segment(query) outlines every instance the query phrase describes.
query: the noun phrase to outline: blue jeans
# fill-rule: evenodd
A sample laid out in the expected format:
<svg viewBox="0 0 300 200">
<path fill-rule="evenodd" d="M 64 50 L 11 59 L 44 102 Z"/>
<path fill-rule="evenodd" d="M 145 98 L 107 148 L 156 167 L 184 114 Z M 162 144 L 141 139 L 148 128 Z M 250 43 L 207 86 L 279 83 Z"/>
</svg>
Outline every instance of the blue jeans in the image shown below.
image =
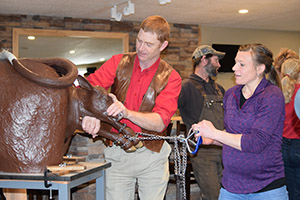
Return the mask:
<svg viewBox="0 0 300 200">
<path fill-rule="evenodd" d="M 219 200 L 288 200 L 288 196 L 286 188 L 286 186 L 284 186 L 279 188 L 264 192 L 256 193 L 242 194 L 232 193 L 223 188 L 221 188 L 219 198 Z"/>
<path fill-rule="evenodd" d="M 289 193 L 289 200 L 299 200 L 300 198 L 300 139 L 291 139 L 283 138 L 282 149 L 283 158 L 285 171 L 285 175 L 288 193 Z"/>
</svg>

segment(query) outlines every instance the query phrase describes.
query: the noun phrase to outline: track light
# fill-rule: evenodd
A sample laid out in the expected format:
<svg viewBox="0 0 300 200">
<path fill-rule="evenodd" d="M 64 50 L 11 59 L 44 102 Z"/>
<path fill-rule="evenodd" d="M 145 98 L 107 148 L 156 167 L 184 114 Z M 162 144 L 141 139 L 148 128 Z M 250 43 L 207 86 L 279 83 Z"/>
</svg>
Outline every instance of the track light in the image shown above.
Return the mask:
<svg viewBox="0 0 300 200">
<path fill-rule="evenodd" d="M 123 12 L 124 15 L 127 16 L 135 13 L 135 10 L 134 5 L 131 1 L 131 0 L 124 2 L 114 5 L 111 9 L 111 18 L 116 20 L 117 21 L 121 21 L 122 17 L 122 13 L 117 11 L 117 6 L 119 5 L 127 2 L 128 4 L 128 5 L 124 7 Z"/>
<path fill-rule="evenodd" d="M 117 5 L 116 5 L 112 7 L 111 10 L 111 18 L 115 19 L 117 21 L 121 21 L 122 17 L 122 13 L 118 12 L 117 11 Z"/>
<path fill-rule="evenodd" d="M 135 10 L 134 9 L 134 4 L 130 2 L 132 1 L 128 1 L 128 6 L 125 6 L 123 10 L 123 14 L 126 16 L 133 14 L 134 14 Z"/>
</svg>

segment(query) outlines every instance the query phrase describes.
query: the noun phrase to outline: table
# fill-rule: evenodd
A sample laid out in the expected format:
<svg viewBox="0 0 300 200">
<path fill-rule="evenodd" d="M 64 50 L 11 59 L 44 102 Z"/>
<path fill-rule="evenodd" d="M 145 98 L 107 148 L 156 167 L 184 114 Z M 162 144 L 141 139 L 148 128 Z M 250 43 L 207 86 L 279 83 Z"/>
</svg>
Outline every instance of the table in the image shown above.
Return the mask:
<svg viewBox="0 0 300 200">
<path fill-rule="evenodd" d="M 0 172 L 0 188 L 14 188 L 18 189 L 22 188 L 27 189 L 56 190 L 58 190 L 58 194 L 59 200 L 70 200 L 71 195 L 70 192 L 71 188 L 75 187 L 90 181 L 96 180 L 96 200 L 105 200 L 105 185 L 104 181 L 105 173 L 105 169 L 111 166 L 111 163 L 95 162 L 79 162 L 78 164 L 86 166 L 86 169 L 79 172 L 71 172 L 71 173 L 59 176 L 51 173 L 47 174 L 47 184 L 52 185 L 48 187 L 45 187 L 44 174 L 42 173 L 34 173 L 36 174 L 28 173 L 16 173 Z"/>
</svg>

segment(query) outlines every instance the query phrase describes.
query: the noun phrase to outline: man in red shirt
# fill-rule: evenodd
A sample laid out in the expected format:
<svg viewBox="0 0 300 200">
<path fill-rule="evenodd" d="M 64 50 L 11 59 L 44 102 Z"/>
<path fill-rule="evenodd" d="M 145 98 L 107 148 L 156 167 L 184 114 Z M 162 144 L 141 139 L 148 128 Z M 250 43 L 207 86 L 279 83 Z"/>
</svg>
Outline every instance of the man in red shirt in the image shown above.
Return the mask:
<svg viewBox="0 0 300 200">
<path fill-rule="evenodd" d="M 125 123 L 136 132 L 146 132 L 158 135 L 165 135 L 165 130 L 177 108 L 177 102 L 181 87 L 181 79 L 178 73 L 168 64 L 160 58 L 160 53 L 167 47 L 170 30 L 168 23 L 165 19 L 159 16 L 150 16 L 143 21 L 140 27 L 136 40 L 136 52 L 117 55 L 114 56 L 105 63 L 97 70 L 87 78 L 92 85 L 99 85 L 107 89 L 111 87 L 111 96 L 115 102 L 107 109 L 108 115 L 115 116 L 121 113 L 123 116 L 122 123 Z M 112 167 L 106 170 L 106 199 L 112 200 L 130 200 L 134 199 L 135 184 L 137 180 L 139 187 L 139 195 L 141 199 L 150 200 L 159 200 L 164 198 L 169 178 L 168 159 L 171 149 L 167 142 L 163 140 L 154 140 L 150 141 L 143 141 L 144 147 L 138 149 L 134 152 L 128 153 L 118 146 L 113 145 L 104 150 L 105 160 L 112 163 Z M 100 121 L 92 117 L 84 116 L 82 123 L 83 130 L 95 136 L 100 128 Z"/>
</svg>

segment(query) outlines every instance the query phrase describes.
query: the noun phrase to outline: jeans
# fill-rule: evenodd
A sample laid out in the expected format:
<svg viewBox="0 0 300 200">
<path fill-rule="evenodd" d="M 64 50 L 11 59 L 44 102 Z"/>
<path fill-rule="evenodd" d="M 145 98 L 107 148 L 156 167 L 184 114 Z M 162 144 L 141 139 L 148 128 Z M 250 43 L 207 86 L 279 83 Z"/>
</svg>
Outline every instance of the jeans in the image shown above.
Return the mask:
<svg viewBox="0 0 300 200">
<path fill-rule="evenodd" d="M 289 198 L 289 200 L 299 200 L 300 198 L 300 139 L 291 139 L 283 138 L 282 149 L 283 158 L 285 171 L 285 175 L 287 187 Z"/>
<path fill-rule="evenodd" d="M 282 186 L 282 187 L 264 192 L 257 193 L 241 194 L 232 193 L 223 188 L 221 188 L 219 198 L 219 200 L 288 200 L 288 196 L 286 188 L 286 186 Z"/>
</svg>

